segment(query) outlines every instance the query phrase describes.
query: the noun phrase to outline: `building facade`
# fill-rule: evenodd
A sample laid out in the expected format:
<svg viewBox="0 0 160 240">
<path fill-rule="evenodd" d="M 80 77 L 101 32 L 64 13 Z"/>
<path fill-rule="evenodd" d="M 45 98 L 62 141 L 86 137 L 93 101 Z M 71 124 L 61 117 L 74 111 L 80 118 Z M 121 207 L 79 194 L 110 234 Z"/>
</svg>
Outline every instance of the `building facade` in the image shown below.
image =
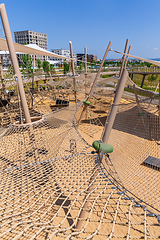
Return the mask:
<svg viewBox="0 0 160 240">
<path fill-rule="evenodd" d="M 89 54 L 87 54 L 87 62 L 91 62 L 91 64 L 94 60 L 96 63 L 97 59 L 97 55 Z M 79 66 L 78 62 L 81 61 L 85 61 L 85 54 L 83 53 L 77 53 L 77 63 Z"/>
<path fill-rule="evenodd" d="M 36 32 L 28 30 L 24 31 L 20 31 L 14 32 L 15 42 L 21 44 L 25 45 L 28 44 L 36 44 L 40 47 L 46 50 L 48 50 L 48 47 L 47 34 Z"/>
<path fill-rule="evenodd" d="M 15 42 L 19 44 L 25 45 L 30 44 L 35 44 L 42 48 L 46 50 L 48 50 L 48 45 L 47 34 L 43 33 L 36 32 L 34 31 L 27 30 L 23 31 L 20 31 L 14 32 Z M 48 57 L 42 56 L 35 56 L 36 59 L 40 59 L 41 61 L 48 60 Z M 22 58 L 21 54 L 20 53 L 19 57 Z"/>
<path fill-rule="evenodd" d="M 51 53 L 52 52 L 56 54 L 66 56 L 66 60 L 68 58 L 70 58 L 70 50 L 62 49 L 51 49 Z M 61 62 L 63 62 L 65 59 L 54 57 L 49 57 L 49 60 Z M 74 57 L 76 60 L 77 54 L 74 53 L 73 55 L 73 59 Z"/>
<path fill-rule="evenodd" d="M 87 60 L 87 61 L 92 63 L 93 61 L 97 62 L 97 55 L 89 54 L 88 53 Z"/>
<path fill-rule="evenodd" d="M 66 56 L 66 58 L 70 58 L 70 51 L 69 50 L 61 49 L 51 49 L 51 53 L 52 52 L 56 54 Z M 65 60 L 61 58 L 51 57 L 49 59 L 54 61 L 58 61 L 62 62 Z"/>
</svg>

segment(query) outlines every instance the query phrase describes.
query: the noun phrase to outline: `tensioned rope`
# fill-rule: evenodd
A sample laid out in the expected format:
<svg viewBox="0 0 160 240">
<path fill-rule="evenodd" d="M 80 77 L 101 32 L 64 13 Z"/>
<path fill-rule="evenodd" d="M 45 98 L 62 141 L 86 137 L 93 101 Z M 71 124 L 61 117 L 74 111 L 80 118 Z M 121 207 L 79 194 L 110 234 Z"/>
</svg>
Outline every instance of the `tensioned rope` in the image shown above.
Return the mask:
<svg viewBox="0 0 160 240">
<path fill-rule="evenodd" d="M 150 63 L 155 65 L 160 66 L 160 62 L 153 60 L 146 59 L 141 57 L 139 57 L 125 53 L 122 53 L 122 52 L 111 49 L 109 50 L 112 51 L 116 53 L 121 54 L 125 56 L 131 57 L 137 59 L 142 60 L 142 61 Z"/>
</svg>

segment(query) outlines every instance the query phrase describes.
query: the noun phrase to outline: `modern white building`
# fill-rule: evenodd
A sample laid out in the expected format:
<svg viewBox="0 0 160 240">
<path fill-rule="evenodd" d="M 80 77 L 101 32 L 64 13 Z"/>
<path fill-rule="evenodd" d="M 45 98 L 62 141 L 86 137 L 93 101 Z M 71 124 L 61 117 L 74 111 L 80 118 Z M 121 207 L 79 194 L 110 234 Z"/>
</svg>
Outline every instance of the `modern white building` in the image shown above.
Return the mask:
<svg viewBox="0 0 160 240">
<path fill-rule="evenodd" d="M 29 30 L 24 30 L 26 31 L 20 31 L 14 32 L 15 42 L 23 45 L 31 44 L 35 44 L 42 48 L 46 50 L 48 50 L 48 47 L 47 34 L 43 33 L 41 33 Z M 48 57 L 42 56 L 36 56 L 36 59 L 40 59 L 41 61 L 48 60 Z M 20 58 L 22 57 L 20 56 L 19 56 Z"/>
<path fill-rule="evenodd" d="M 36 44 L 40 47 L 46 50 L 48 50 L 48 47 L 47 34 L 43 33 L 36 32 L 34 31 L 27 30 L 25 31 L 20 31 L 14 32 L 15 42 L 21 44 L 25 45 L 28 44 Z"/>
<path fill-rule="evenodd" d="M 70 52 L 71 51 L 67 50 L 60 48 L 62 49 L 51 49 L 51 53 L 52 52 L 56 54 L 66 56 L 66 58 L 70 58 Z M 55 61 L 62 62 L 65 60 L 61 58 L 52 57 L 49 57 L 49 60 Z M 73 56 L 76 60 L 77 55 L 75 54 L 73 54 Z"/>
<path fill-rule="evenodd" d="M 61 49 L 51 49 L 51 52 L 56 53 L 56 54 L 66 56 L 66 59 L 68 57 L 69 59 L 70 55 L 70 51 L 69 50 Z M 57 61 L 63 61 L 63 59 L 54 57 L 50 57 L 50 60 Z"/>
<path fill-rule="evenodd" d="M 3 68 L 9 68 L 7 67 L 11 66 L 11 61 L 10 56 L 8 51 L 0 51 L 0 56 Z"/>
</svg>

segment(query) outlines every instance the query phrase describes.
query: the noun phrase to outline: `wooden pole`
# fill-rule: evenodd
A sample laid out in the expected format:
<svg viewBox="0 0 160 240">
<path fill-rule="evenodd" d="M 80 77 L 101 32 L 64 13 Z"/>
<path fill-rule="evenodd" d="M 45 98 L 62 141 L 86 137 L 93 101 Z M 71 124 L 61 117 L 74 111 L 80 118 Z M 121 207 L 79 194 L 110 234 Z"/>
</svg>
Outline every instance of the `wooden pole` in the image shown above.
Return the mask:
<svg viewBox="0 0 160 240">
<path fill-rule="evenodd" d="M 122 62 L 120 71 L 119 76 L 120 78 L 121 76 L 123 71 L 125 59 L 126 57 L 124 54 L 122 57 Z M 126 54 L 129 42 L 128 38 L 126 41 L 124 52 Z"/>
<path fill-rule="evenodd" d="M 159 122 L 160 120 L 160 79 L 159 81 Z"/>
<path fill-rule="evenodd" d="M 32 91 L 34 88 L 34 84 L 35 70 L 35 53 L 33 56 L 33 67 L 32 80 Z"/>
<path fill-rule="evenodd" d="M 126 68 L 129 56 L 127 56 L 125 63 L 124 68 Z M 130 51 L 132 46 L 130 44 L 127 54 L 130 54 Z"/>
<path fill-rule="evenodd" d="M 85 47 L 85 78 L 87 78 L 87 47 Z"/>
<path fill-rule="evenodd" d="M 105 54 L 104 54 L 102 62 L 97 73 L 94 81 L 89 94 L 87 98 L 87 100 L 89 100 L 94 90 L 99 76 L 102 68 L 105 60 L 107 56 L 110 49 L 111 43 L 111 41 L 110 41 L 106 50 Z"/>
<path fill-rule="evenodd" d="M 114 100 L 112 105 L 111 108 L 110 114 L 108 116 L 106 120 L 105 126 L 101 137 L 101 142 L 107 144 L 114 122 L 119 106 L 120 101 L 122 96 L 127 79 L 128 75 L 128 73 L 126 69 L 124 69 L 121 76 L 119 84 L 117 90 L 115 94 Z M 103 152 L 100 152 L 100 160 L 102 160 L 103 156 Z"/>
<path fill-rule="evenodd" d="M 34 88 L 34 84 L 35 70 L 35 55 L 33 55 L 33 67 L 32 80 L 32 109 L 33 107 L 33 100 Z"/>
<path fill-rule="evenodd" d="M 145 124 L 144 120 L 141 109 L 139 102 L 137 93 L 136 88 L 134 83 L 133 88 L 134 92 L 137 105 L 139 113 L 143 123 L 144 128 L 145 128 Z"/>
<path fill-rule="evenodd" d="M 4 99 L 6 98 L 6 94 L 5 85 L 4 78 L 2 65 L 1 58 L 0 56 L 0 72 L 2 84 L 2 91 Z"/>
<path fill-rule="evenodd" d="M 11 59 L 15 74 L 17 77 L 18 88 L 19 90 L 21 100 L 24 112 L 26 122 L 29 123 L 31 123 L 31 120 L 27 103 L 24 89 L 18 63 L 16 54 L 15 50 L 11 33 L 10 28 L 6 11 L 5 6 L 3 3 L 1 4 L 0 5 L 0 12 L 3 26 L 5 34 L 8 47 L 10 53 Z"/>
<path fill-rule="evenodd" d="M 107 48 L 105 53 L 101 64 L 94 80 L 93 84 L 91 88 L 88 96 L 86 100 L 89 101 L 90 98 L 94 90 L 99 76 L 105 60 L 110 49 L 111 43 L 111 41 L 110 41 Z M 79 125 L 83 116 L 83 114 L 87 107 L 86 103 L 83 107 L 82 112 L 79 119 L 78 123 Z"/>
<path fill-rule="evenodd" d="M 70 53 L 72 60 L 71 59 L 72 67 L 73 81 L 73 89 L 75 93 L 75 103 L 77 101 L 76 96 L 76 88 L 75 90 L 76 86 L 75 79 L 75 75 L 74 62 L 73 56 L 72 43 L 73 42 L 69 41 L 70 49 Z"/>
</svg>

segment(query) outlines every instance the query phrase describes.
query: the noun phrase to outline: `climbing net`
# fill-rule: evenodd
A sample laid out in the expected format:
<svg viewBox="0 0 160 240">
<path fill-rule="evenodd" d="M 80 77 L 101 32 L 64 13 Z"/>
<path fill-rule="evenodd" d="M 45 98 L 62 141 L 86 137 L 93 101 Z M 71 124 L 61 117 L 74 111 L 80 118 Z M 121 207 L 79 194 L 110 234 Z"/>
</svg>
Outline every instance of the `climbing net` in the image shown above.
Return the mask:
<svg viewBox="0 0 160 240">
<path fill-rule="evenodd" d="M 1 202 L 0 217 L 1 219 L 0 232 L 1 239 L 106 239 L 135 239 L 146 238 L 159 239 L 159 232 L 158 215 L 137 202 L 137 199 L 132 197 L 107 173 L 105 165 L 100 163 L 97 153 L 93 153 L 93 148 L 85 141 L 77 130 L 74 119 L 76 109 L 76 105 L 72 105 L 71 107 L 49 114 L 42 122 L 36 123 L 31 126 L 13 125 L 2 133 L 0 140 L 1 152 L 0 162 L 1 166 L 1 174 L 0 179 Z M 106 162 L 109 157 L 105 156 Z"/>
<path fill-rule="evenodd" d="M 78 100 L 76 104 L 69 104 L 67 108 L 59 109 L 54 105 L 62 105 L 63 101 L 73 103 L 75 95 L 72 90 L 66 94 L 67 85 L 63 88 L 63 84 L 50 81 L 50 84 L 41 84 L 34 93 L 31 88 L 31 79 L 23 79 L 30 115 L 37 119 L 31 124 L 23 124 L 24 115 L 15 77 L 11 81 L 5 80 L 5 88 L 10 92 L 6 96 L 3 82 L 1 88 L 1 116 L 0 155 L 0 195 L 1 199 L 0 208 L 0 239 L 7 239 L 106 239 L 159 239 L 160 226 L 159 205 L 159 165 L 154 163 L 159 161 L 159 113 L 156 100 L 148 105 L 148 100 L 136 102 L 133 98 L 126 96 L 122 98 L 109 141 L 114 146 L 114 152 L 110 154 L 105 154 L 101 163 L 98 153 L 91 146 L 93 140 L 99 140 L 107 117 L 110 111 L 114 96 L 114 89 L 101 87 L 98 85 L 91 98 L 82 121 L 78 125 L 78 119 L 82 110 L 82 101 L 89 92 L 93 78 L 84 81 L 81 77 L 77 78 L 76 92 Z M 5 122 L 5 115 L 9 116 L 9 120 Z M 67 79 L 68 85 L 73 83 Z M 73 98 L 66 100 L 71 94 Z"/>
</svg>

